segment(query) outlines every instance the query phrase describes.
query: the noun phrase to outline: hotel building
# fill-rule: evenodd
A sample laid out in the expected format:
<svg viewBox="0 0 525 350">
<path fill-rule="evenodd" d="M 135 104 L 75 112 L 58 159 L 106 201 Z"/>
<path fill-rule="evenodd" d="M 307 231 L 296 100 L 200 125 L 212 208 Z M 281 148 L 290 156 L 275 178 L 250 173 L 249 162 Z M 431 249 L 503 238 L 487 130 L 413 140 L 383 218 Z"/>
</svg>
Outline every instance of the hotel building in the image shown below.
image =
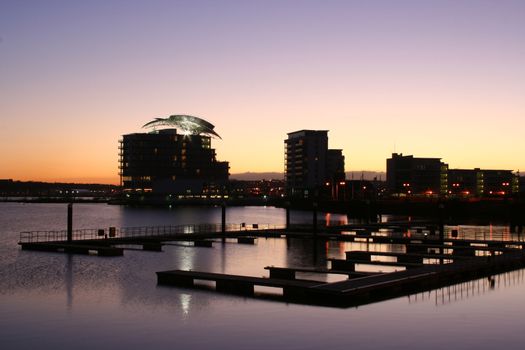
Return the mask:
<svg viewBox="0 0 525 350">
<path fill-rule="evenodd" d="M 145 125 L 156 128 L 148 133 L 135 133 L 123 135 L 119 147 L 119 173 L 123 190 L 129 192 L 152 192 L 158 194 L 171 194 L 183 196 L 222 194 L 227 184 L 229 173 L 229 163 L 217 161 L 215 151 L 211 146 L 211 135 L 217 135 L 213 130 L 213 125 L 199 118 L 190 116 L 172 116 L 165 119 L 158 119 Z M 158 126 L 168 126 L 168 128 L 157 130 Z M 175 126 L 183 132 L 179 134 L 176 129 L 169 126 Z"/>
</svg>

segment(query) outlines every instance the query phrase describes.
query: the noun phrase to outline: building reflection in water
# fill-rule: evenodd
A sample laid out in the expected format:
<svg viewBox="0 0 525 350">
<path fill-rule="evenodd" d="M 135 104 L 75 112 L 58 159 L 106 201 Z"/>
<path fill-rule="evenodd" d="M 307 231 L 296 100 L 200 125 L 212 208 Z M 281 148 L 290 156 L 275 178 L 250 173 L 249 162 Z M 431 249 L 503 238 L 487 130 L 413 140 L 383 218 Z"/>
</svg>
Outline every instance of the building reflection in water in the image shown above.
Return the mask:
<svg viewBox="0 0 525 350">
<path fill-rule="evenodd" d="M 74 285 L 73 276 L 73 254 L 67 254 L 66 259 L 65 283 L 66 287 L 67 301 L 67 308 L 68 312 L 72 311 L 74 293 L 73 292 L 73 283 Z"/>
</svg>

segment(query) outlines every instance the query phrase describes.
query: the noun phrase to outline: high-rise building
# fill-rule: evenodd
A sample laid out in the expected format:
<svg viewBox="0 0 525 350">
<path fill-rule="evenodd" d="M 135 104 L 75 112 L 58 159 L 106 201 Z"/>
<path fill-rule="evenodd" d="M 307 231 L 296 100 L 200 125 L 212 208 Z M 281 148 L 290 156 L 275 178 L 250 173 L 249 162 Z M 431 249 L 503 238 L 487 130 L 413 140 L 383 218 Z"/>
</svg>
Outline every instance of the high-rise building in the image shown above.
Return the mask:
<svg viewBox="0 0 525 350">
<path fill-rule="evenodd" d="M 320 196 L 324 191 L 327 182 L 338 181 L 344 181 L 345 177 L 344 166 L 344 157 L 341 150 L 328 150 L 328 141 L 327 130 L 302 130 L 288 133 L 288 137 L 285 141 L 285 171 L 286 191 L 288 195 L 292 197 L 313 198 Z"/>
<path fill-rule="evenodd" d="M 213 125 L 199 118 L 190 116 L 172 116 L 165 119 L 158 119 L 145 125 L 156 128 L 148 133 L 136 133 L 123 135 L 120 145 L 120 171 L 121 181 L 124 191 L 143 192 L 150 192 L 162 194 L 192 195 L 215 194 L 220 194 L 228 181 L 229 162 L 220 162 L 216 160 L 216 152 L 211 146 L 211 135 L 218 136 L 213 130 Z M 177 126 L 183 133 L 177 133 L 177 129 L 171 128 L 156 130 L 160 126 Z"/>
</svg>

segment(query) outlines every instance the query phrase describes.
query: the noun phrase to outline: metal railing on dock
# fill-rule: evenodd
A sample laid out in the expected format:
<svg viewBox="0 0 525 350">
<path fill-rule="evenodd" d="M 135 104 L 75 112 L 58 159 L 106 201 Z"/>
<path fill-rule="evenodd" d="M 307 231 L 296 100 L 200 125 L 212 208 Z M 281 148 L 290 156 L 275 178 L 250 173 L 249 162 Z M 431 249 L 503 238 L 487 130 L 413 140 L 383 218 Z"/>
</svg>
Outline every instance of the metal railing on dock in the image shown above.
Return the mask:
<svg viewBox="0 0 525 350">
<path fill-rule="evenodd" d="M 203 233 L 220 233 L 222 230 L 222 224 L 193 224 L 189 225 L 148 226 L 136 227 L 128 227 L 118 228 L 112 227 L 108 229 L 81 229 L 73 230 L 72 235 L 72 239 L 76 241 L 81 240 L 93 240 L 111 238 L 158 237 L 163 236 L 172 236 Z M 67 241 L 67 230 L 53 230 L 49 231 L 25 231 L 20 233 L 19 243 L 54 242 L 63 241 Z M 225 228 L 227 233 L 261 230 L 274 230 L 283 229 L 285 225 L 255 224 L 248 224 L 243 223 L 239 224 L 227 224 Z"/>
</svg>

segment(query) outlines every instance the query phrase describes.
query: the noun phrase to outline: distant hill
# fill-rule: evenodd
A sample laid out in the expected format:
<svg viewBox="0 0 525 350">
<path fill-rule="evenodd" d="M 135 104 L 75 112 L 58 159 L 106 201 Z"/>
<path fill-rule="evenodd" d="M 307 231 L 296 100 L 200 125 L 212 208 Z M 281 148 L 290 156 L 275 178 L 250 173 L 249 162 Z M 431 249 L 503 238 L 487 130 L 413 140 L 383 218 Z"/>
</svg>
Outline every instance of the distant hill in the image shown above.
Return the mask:
<svg viewBox="0 0 525 350">
<path fill-rule="evenodd" d="M 263 180 L 283 180 L 284 178 L 284 173 L 280 172 L 246 172 L 244 173 L 231 174 L 230 176 L 230 180 L 240 180 L 244 181 Z"/>
<path fill-rule="evenodd" d="M 284 180 L 284 174 L 280 172 L 247 172 L 243 173 L 230 174 L 230 180 L 241 180 L 245 181 L 262 180 L 273 180 L 271 179 Z M 375 177 L 378 180 L 386 181 L 386 172 L 364 171 L 352 171 L 350 172 L 346 172 L 346 179 L 349 180 L 358 180 L 362 178 L 365 180 L 373 180 Z"/>
</svg>

